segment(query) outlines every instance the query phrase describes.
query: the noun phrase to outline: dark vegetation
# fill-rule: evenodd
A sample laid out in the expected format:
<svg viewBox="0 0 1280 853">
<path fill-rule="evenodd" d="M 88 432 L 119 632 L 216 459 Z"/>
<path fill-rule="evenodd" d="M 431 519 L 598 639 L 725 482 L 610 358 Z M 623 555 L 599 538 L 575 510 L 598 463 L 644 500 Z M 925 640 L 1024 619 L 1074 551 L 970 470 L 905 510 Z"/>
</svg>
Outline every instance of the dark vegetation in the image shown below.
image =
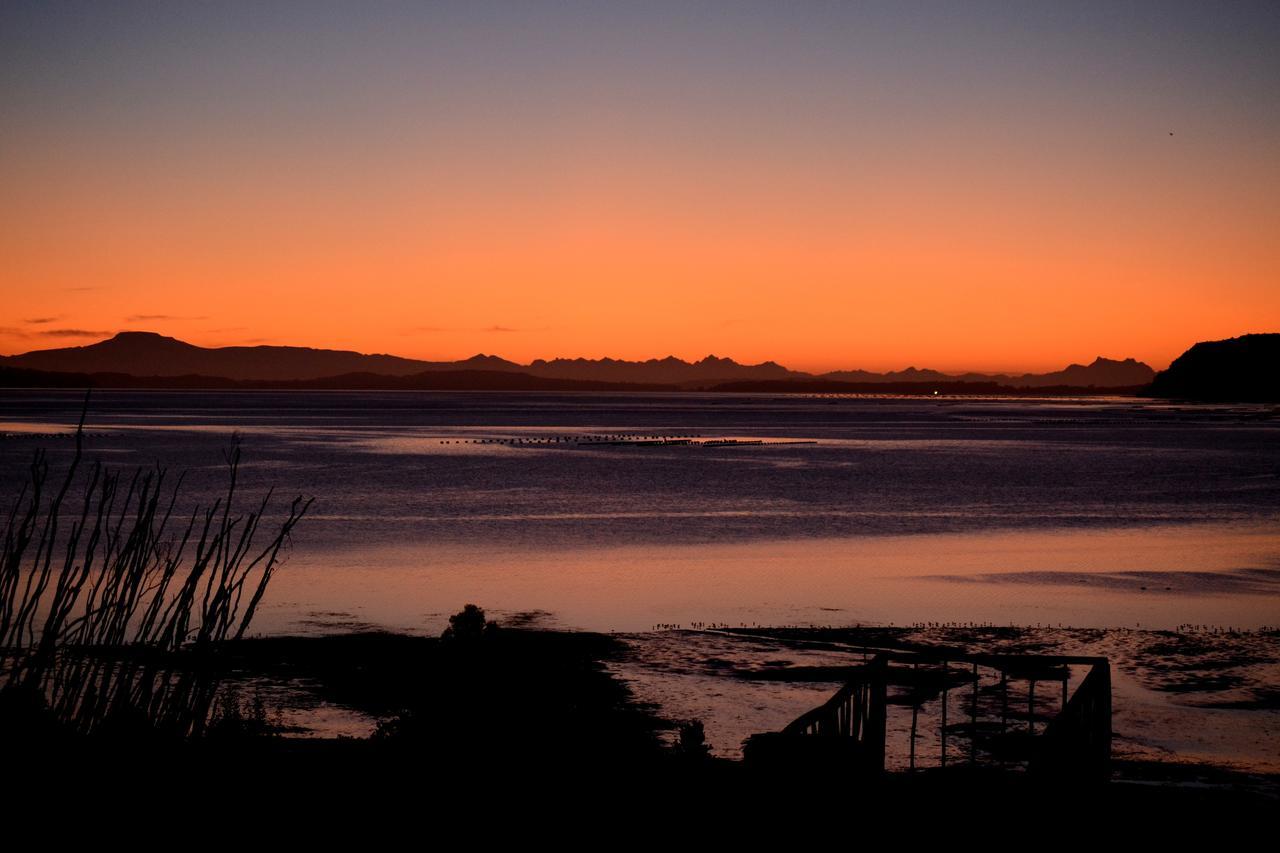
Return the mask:
<svg viewBox="0 0 1280 853">
<path fill-rule="evenodd" d="M 181 738 L 202 734 L 216 694 L 216 680 L 208 676 L 207 660 L 214 645 L 245 635 L 293 531 L 311 504 L 297 496 L 275 528 L 262 537 L 262 527 L 271 502 L 270 493 L 247 512 L 234 510 L 240 450 L 236 441 L 227 454 L 228 485 L 225 496 L 207 507 L 177 510 L 183 478 L 172 482 L 163 468 L 116 471 L 95 463 L 85 468 L 82 453 L 83 417 L 66 475 L 53 479 L 43 450 L 35 452 L 28 475 L 5 518 L 0 553 L 0 731 L 19 738 L 27 728 L 51 728 L 82 736 L 137 732 Z"/>
<path fill-rule="evenodd" d="M 247 665 L 274 649 L 287 672 L 305 677 L 337 701 L 382 719 L 369 744 L 373 759 L 508 768 L 556 765 L 613 772 L 638 770 L 668 757 L 656 734 L 663 725 L 648 709 L 632 704 L 628 690 L 605 670 L 602 662 L 620 653 L 622 644 L 610 637 L 590 633 L 504 629 L 484 620 L 483 611 L 469 604 L 440 639 L 375 634 L 309 639 L 263 639 L 241 643 L 236 651 Z"/>
<path fill-rule="evenodd" d="M 301 762 L 336 761 L 356 774 L 376 768 L 457 767 L 462 774 L 525 770 L 552 765 L 580 772 L 618 773 L 656 771 L 678 761 L 677 752 L 664 746 L 658 734 L 670 725 L 631 699 L 628 689 L 605 670 L 604 662 L 622 653 L 621 641 L 595 633 L 502 628 L 484 619 L 483 611 L 471 605 L 453 618 L 452 632 L 438 638 L 376 632 L 312 637 L 255 637 L 220 644 L 211 655 L 216 673 L 224 685 L 246 685 L 238 693 L 249 696 L 249 681 L 260 678 L 276 684 L 301 684 L 324 700 L 361 712 L 380 721 L 367 740 L 282 739 L 270 705 L 260 712 L 247 700 L 231 711 L 242 736 L 233 747 L 250 755 L 288 755 Z"/>
</svg>

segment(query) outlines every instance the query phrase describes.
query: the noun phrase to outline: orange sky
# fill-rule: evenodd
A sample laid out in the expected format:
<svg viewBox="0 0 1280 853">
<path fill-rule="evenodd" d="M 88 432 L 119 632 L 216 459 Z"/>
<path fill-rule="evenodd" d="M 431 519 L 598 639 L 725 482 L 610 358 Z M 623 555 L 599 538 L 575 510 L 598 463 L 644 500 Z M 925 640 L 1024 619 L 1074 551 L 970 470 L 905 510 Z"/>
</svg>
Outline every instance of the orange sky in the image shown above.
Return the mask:
<svg viewBox="0 0 1280 853">
<path fill-rule="evenodd" d="M 1159 369 L 1195 341 L 1280 328 L 1280 168 L 1272 108 L 1238 96 L 1258 84 L 1223 78 L 1191 98 L 1175 85 L 1152 91 L 1130 67 L 1124 89 L 1102 80 L 1059 80 L 1029 45 L 1019 66 L 979 66 L 964 86 L 927 76 L 887 96 L 852 70 L 852 89 L 815 67 L 786 87 L 767 74 L 735 87 L 730 70 L 756 73 L 746 57 L 698 54 L 716 76 L 652 78 L 625 64 L 593 79 L 545 73 L 526 99 L 511 90 L 524 69 L 428 97 L 396 77 L 415 65 L 391 65 L 353 89 L 303 76 L 258 101 L 207 69 L 147 88 L 127 75 L 102 103 L 63 81 L 62 100 L 40 100 L 15 83 L 0 104 L 13 118 L 0 143 L 0 353 L 81 344 L 127 329 L 155 330 L 206 346 L 275 342 L 454 360 L 482 351 L 510 358 L 728 356 L 746 362 L 773 359 L 798 369 L 931 367 L 946 370 L 1047 370 L 1099 356 L 1141 358 Z M 251 64 L 246 79 L 277 80 Z"/>
</svg>

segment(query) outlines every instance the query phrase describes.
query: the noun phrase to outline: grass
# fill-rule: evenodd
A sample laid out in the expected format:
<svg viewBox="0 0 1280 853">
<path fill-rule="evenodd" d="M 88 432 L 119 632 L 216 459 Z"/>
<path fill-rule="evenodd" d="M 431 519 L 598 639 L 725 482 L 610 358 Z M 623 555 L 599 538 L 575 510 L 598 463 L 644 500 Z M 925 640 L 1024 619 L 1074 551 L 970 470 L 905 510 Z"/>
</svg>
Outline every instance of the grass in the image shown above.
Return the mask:
<svg viewBox="0 0 1280 853">
<path fill-rule="evenodd" d="M 242 448 L 235 437 L 226 455 L 227 489 L 221 498 L 181 513 L 183 476 L 172 480 L 163 467 L 118 470 L 83 460 L 84 414 L 75 433 L 74 454 L 64 474 L 55 478 L 43 449 L 35 452 L 26 478 L 5 517 L 0 546 L 0 716 L 28 721 L 47 716 L 68 732 L 84 734 L 150 731 L 184 737 L 201 734 L 209 720 L 218 684 L 206 662 L 214 645 L 245 635 L 295 528 L 312 503 L 298 495 L 273 525 L 265 525 L 273 498 L 270 491 L 247 511 L 237 509 L 237 480 Z"/>
</svg>

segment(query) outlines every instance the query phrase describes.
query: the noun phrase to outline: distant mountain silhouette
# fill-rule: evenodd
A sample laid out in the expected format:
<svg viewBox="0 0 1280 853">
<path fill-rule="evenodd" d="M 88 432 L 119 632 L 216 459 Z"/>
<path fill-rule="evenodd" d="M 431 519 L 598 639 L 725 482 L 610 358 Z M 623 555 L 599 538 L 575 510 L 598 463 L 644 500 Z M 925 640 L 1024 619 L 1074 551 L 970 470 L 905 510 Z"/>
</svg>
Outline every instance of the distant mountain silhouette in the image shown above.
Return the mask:
<svg viewBox="0 0 1280 853">
<path fill-rule="evenodd" d="M 1143 386 L 1150 383 L 1156 372 L 1146 364 L 1131 358 L 1120 361 L 1097 357 L 1090 365 L 1073 364 L 1062 370 L 1043 374 L 1026 374 L 1018 375 L 969 373 L 954 375 L 911 367 L 904 370 L 878 374 L 865 371 L 838 371 L 822 374 L 821 379 L 854 383 L 889 383 L 896 384 L 918 382 L 949 383 L 989 383 L 1018 388 L 1042 388 L 1056 386 L 1114 388 Z"/>
<path fill-rule="evenodd" d="M 1223 402 L 1280 402 L 1280 333 L 1246 335 L 1224 340 L 1197 343 L 1172 362 L 1169 368 L 1157 375 L 1151 385 L 1149 394 L 1160 397 Z"/>
<path fill-rule="evenodd" d="M 1150 383 L 1156 374 L 1150 366 L 1131 358 L 1120 361 L 1098 357 L 1089 365 L 1072 364 L 1063 370 L 1044 374 L 1025 374 L 1020 377 L 1011 378 L 1010 384 L 1022 387 L 1040 387 L 1058 385 L 1109 387 L 1144 385 Z"/>
<path fill-rule="evenodd" d="M 754 365 L 742 365 L 731 359 L 709 355 L 699 361 L 691 363 L 671 356 L 639 362 L 632 362 L 606 358 L 597 360 L 560 358 L 549 361 L 538 359 L 521 370 L 539 376 L 583 380 L 644 383 L 686 384 L 693 383 L 704 384 L 749 379 L 757 380 L 784 379 L 810 375 L 792 371 L 772 361 Z"/>
<path fill-rule="evenodd" d="M 480 371 L 521 373 L 544 378 L 613 383 L 676 384 L 691 382 L 713 383 L 717 381 L 784 378 L 794 373 L 772 362 L 753 366 L 711 356 L 692 364 L 673 357 L 640 362 L 576 359 L 538 360 L 527 366 L 482 353 L 460 362 L 432 362 L 382 354 L 370 355 L 346 351 L 284 346 L 268 346 L 204 348 L 152 332 L 122 332 L 111 338 L 91 345 L 44 350 L 0 358 L 0 366 L 66 373 L 116 373 L 137 376 L 198 376 L 245 380 L 310 380 L 360 373 L 399 377 L 434 371 Z"/>
<path fill-rule="evenodd" d="M 820 375 L 821 379 L 835 382 L 862 383 L 932 382 L 943 381 L 956 381 L 961 378 L 930 369 L 918 369 L 913 366 L 900 371 L 894 371 L 879 373 L 859 369 L 828 372 Z M 986 379 L 978 374 L 968 374 L 968 376 Z"/>
<path fill-rule="evenodd" d="M 0 359 L 0 365 L 47 371 L 89 373 L 109 372 L 143 376 L 172 376 L 199 375 L 240 380 L 278 380 L 309 379 L 364 371 L 387 375 L 406 375 L 430 369 L 431 363 L 385 355 L 366 355 L 354 352 L 282 346 L 204 348 L 152 332 L 122 332 L 109 339 L 86 346 L 42 350 Z"/>
<path fill-rule="evenodd" d="M 285 382 L 325 380 L 361 375 L 366 386 L 372 377 L 406 377 L 439 372 L 525 375 L 541 379 L 599 383 L 675 386 L 691 389 L 707 389 L 728 383 L 755 382 L 820 381 L 860 384 L 960 383 L 997 385 L 1015 388 L 1071 387 L 1126 388 L 1147 384 L 1155 374 L 1149 367 L 1132 359 L 1117 361 L 1099 358 L 1088 366 L 1073 365 L 1055 373 L 1014 376 L 969 373 L 956 376 L 914 367 L 882 374 L 859 370 L 833 372 L 817 376 L 787 368 L 772 361 L 749 365 L 711 355 L 692 363 L 671 356 L 643 361 L 575 358 L 539 359 L 526 366 L 484 353 L 456 362 L 434 362 L 381 354 L 287 346 L 200 347 L 153 332 L 122 332 L 107 340 L 90 345 L 36 351 L 0 358 L 0 366 L 67 374 L 113 374 L 137 377 L 170 377 L 194 383 L 224 379 L 239 382 Z"/>
</svg>

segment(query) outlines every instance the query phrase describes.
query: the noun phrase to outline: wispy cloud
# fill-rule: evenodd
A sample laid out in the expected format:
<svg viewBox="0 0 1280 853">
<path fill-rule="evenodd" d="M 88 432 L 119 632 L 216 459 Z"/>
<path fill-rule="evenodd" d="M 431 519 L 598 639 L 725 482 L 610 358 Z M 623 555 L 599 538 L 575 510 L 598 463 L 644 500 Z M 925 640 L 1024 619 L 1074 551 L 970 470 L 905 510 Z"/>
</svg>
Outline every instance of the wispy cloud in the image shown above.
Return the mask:
<svg viewBox="0 0 1280 853">
<path fill-rule="evenodd" d="M 494 324 L 483 328 L 469 327 L 421 326 L 412 327 L 402 330 L 399 334 L 406 335 L 425 333 L 452 333 L 456 332 L 469 333 L 516 333 L 532 331 L 541 331 L 545 329 L 533 329 L 512 327 L 499 324 Z"/>
<path fill-rule="evenodd" d="M 144 322 L 157 321 L 180 320 L 203 320 L 208 319 L 207 316 L 192 316 L 161 314 L 136 314 L 126 317 L 126 322 Z"/>
<path fill-rule="evenodd" d="M 29 318 L 24 320 L 25 323 L 35 325 L 51 323 L 56 321 L 61 318 L 57 316 L 45 317 Z"/>
<path fill-rule="evenodd" d="M 38 332 L 39 336 L 52 337 L 65 337 L 69 338 L 84 337 L 105 337 L 112 334 L 110 331 L 104 330 L 64 329 L 51 329 Z"/>
</svg>

